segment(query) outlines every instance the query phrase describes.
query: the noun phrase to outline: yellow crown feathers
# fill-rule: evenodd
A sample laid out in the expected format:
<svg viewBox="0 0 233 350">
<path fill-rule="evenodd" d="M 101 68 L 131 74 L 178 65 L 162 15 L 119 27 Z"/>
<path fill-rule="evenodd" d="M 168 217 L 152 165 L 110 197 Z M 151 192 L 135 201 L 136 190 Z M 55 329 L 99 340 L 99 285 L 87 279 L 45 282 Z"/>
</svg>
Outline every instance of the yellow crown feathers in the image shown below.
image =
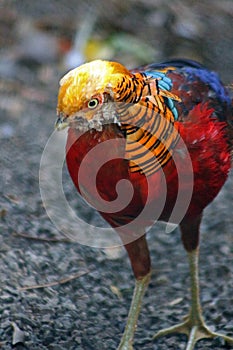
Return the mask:
<svg viewBox="0 0 233 350">
<path fill-rule="evenodd" d="M 66 115 L 72 115 L 81 109 L 84 102 L 89 100 L 95 94 L 107 92 L 115 90 L 118 84 L 125 76 L 133 76 L 121 63 L 97 60 L 82 65 L 68 72 L 60 81 L 60 88 L 58 98 L 58 103 L 57 108 L 58 112 L 61 112 Z"/>
</svg>

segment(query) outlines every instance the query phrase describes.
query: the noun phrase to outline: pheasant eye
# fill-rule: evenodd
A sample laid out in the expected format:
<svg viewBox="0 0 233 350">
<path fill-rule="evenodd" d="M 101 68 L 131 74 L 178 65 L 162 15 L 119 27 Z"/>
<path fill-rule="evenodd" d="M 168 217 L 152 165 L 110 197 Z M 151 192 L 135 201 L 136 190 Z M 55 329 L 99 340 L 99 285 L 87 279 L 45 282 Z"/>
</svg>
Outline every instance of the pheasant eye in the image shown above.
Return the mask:
<svg viewBox="0 0 233 350">
<path fill-rule="evenodd" d="M 88 102 L 88 108 L 93 109 L 97 107 L 99 103 L 99 100 L 96 98 L 94 98 L 89 101 Z"/>
</svg>

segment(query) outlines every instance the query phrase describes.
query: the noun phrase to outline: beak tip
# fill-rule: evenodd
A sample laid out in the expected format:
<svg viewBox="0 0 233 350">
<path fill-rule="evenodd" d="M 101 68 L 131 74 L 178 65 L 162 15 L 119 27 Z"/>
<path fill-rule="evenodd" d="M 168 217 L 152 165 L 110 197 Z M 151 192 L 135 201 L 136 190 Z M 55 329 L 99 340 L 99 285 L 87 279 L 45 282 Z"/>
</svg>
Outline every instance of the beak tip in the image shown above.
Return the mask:
<svg viewBox="0 0 233 350">
<path fill-rule="evenodd" d="M 54 126 L 55 130 L 60 131 L 64 129 L 68 126 L 68 123 L 66 121 L 65 122 L 63 118 L 59 117 L 58 117 L 57 121 L 56 121 Z"/>
</svg>

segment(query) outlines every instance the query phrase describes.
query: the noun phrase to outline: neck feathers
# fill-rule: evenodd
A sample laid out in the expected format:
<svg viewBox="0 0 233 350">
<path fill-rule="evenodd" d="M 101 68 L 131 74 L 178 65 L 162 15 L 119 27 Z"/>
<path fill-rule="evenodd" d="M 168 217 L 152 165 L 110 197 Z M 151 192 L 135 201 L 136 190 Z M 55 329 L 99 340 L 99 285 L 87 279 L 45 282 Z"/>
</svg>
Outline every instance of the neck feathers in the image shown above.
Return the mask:
<svg viewBox="0 0 233 350">
<path fill-rule="evenodd" d="M 139 172 L 151 175 L 166 164 L 172 156 L 173 150 L 179 139 L 179 135 L 174 125 L 175 118 L 173 113 L 166 103 L 166 99 L 179 99 L 168 91 L 160 89 L 155 79 L 149 80 L 142 73 L 137 73 L 130 77 L 126 76 L 119 82 L 115 92 L 114 100 L 117 102 L 116 107 L 121 128 L 125 134 L 126 138 L 126 145 L 125 156 L 130 162 L 130 168 L 131 172 Z"/>
</svg>

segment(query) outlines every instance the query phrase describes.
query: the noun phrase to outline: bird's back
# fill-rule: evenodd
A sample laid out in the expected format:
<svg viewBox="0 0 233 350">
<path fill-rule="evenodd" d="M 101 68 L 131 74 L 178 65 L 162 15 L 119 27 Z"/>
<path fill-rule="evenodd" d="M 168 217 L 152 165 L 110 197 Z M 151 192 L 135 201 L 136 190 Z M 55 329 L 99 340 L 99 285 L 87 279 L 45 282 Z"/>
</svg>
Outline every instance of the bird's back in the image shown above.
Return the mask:
<svg viewBox="0 0 233 350">
<path fill-rule="evenodd" d="M 144 73 L 149 76 L 151 75 L 160 79 L 158 72 L 163 73 L 165 77 L 171 79 L 172 86 L 171 91 L 181 98 L 181 103 L 177 104 L 179 117 L 179 121 L 182 121 L 197 104 L 204 104 L 207 102 L 209 107 L 213 108 L 215 116 L 221 121 L 227 121 L 231 122 L 233 118 L 232 111 L 232 98 L 230 95 L 230 90 L 227 90 L 219 78 L 218 74 L 212 71 L 209 71 L 206 67 L 195 61 L 184 59 L 178 59 L 176 60 L 171 60 L 158 64 L 152 64 L 141 67 L 132 71 L 139 71 Z M 161 82 L 161 87 L 163 86 Z"/>
<path fill-rule="evenodd" d="M 208 70 L 203 66 L 195 61 L 187 60 L 173 60 L 158 64 L 152 64 L 138 69 L 148 75 L 152 75 L 156 78 L 158 73 L 162 72 L 165 78 L 171 79 L 172 86 L 170 91 L 180 98 L 181 102 L 173 101 L 177 112 L 177 118 L 176 122 L 181 138 L 187 147 L 192 161 L 194 180 L 193 196 L 186 215 L 194 216 L 199 214 L 215 197 L 226 180 L 231 164 L 231 156 L 233 136 L 232 130 L 232 122 L 233 118 L 232 109 L 232 101 L 229 93 L 220 80 L 217 74 Z M 167 174 L 168 189 L 175 187 L 173 182 L 175 176 L 169 175 L 170 169 L 167 173 L 165 166 L 164 170 Z M 179 143 L 175 150 L 179 152 Z M 163 82 L 161 82 L 161 87 L 163 86 Z M 165 79 L 161 76 L 161 80 Z M 169 163 L 167 167 L 169 170 Z"/>
</svg>

